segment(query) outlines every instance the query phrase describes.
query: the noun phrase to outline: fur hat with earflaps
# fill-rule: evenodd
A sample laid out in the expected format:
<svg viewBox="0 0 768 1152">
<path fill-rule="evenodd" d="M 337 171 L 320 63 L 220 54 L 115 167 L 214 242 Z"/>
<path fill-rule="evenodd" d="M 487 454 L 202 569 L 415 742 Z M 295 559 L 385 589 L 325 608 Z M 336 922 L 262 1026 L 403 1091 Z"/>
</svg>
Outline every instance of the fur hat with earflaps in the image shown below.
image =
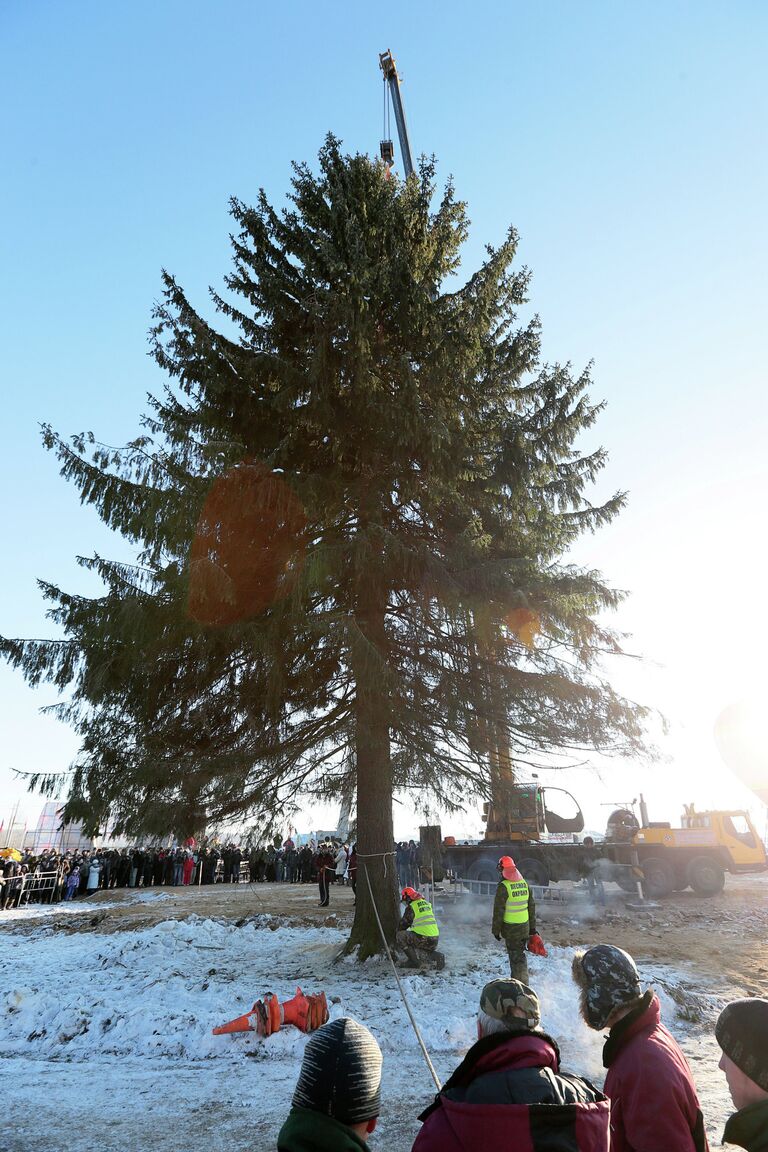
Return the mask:
<svg viewBox="0 0 768 1152">
<path fill-rule="evenodd" d="M 633 1003 L 641 997 L 642 991 L 639 974 L 631 956 L 620 948 L 611 945 L 601 944 L 575 954 L 572 965 L 572 975 L 581 992 L 581 1013 L 588 1026 L 597 1030 L 603 1029 L 615 1011 Z"/>
</svg>

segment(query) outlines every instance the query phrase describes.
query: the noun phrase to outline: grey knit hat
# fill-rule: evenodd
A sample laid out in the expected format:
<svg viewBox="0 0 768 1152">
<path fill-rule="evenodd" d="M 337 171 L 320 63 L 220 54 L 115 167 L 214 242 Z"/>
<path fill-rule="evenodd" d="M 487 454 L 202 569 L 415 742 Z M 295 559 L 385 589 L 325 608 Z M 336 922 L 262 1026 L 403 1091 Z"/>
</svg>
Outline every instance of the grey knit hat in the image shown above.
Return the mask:
<svg viewBox="0 0 768 1152">
<path fill-rule="evenodd" d="M 715 1036 L 722 1050 L 745 1075 L 762 1089 L 768 1092 L 768 1000 L 760 998 L 745 998 L 730 1003 L 722 1010 L 715 1027 Z"/>
<path fill-rule="evenodd" d="M 300 1074 L 292 1101 L 293 1105 L 326 1114 L 347 1125 L 363 1123 L 379 1115 L 382 1056 L 378 1043 L 369 1030 L 351 1018 L 342 1017 L 329 1022 L 314 1032 L 306 1045 Z"/>
<path fill-rule="evenodd" d="M 480 1008 L 488 1017 L 501 1021 L 510 1029 L 538 1028 L 540 1021 L 540 1005 L 535 992 L 530 987 L 515 979 L 497 979 L 486 984 L 481 992 L 480 1001 Z M 525 1018 L 515 1015 L 514 1009 L 523 1010 L 526 1014 Z"/>
</svg>

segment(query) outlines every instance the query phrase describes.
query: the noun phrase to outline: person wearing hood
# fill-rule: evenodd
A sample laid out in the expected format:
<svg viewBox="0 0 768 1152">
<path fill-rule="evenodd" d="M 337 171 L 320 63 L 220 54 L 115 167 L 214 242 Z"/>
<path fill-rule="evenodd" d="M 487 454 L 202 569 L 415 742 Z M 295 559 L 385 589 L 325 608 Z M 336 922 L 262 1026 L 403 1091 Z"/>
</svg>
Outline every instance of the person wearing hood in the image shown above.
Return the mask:
<svg viewBox="0 0 768 1152">
<path fill-rule="evenodd" d="M 719 1067 L 725 1075 L 732 1100 L 737 1110 L 727 1121 L 722 1142 L 753 1152 L 768 1152 L 768 1000 L 761 998 L 744 998 L 728 1004 L 720 1014 L 715 1027 L 715 1037 L 722 1051 Z"/>
<path fill-rule="evenodd" d="M 527 883 L 517 868 L 513 859 L 508 856 L 501 856 L 497 866 L 501 878 L 495 895 L 492 922 L 492 933 L 497 940 L 504 939 L 509 959 L 511 978 L 527 984 L 529 977 L 526 953 L 526 948 L 543 954 L 543 945 L 536 931 L 536 914 L 534 897 Z"/>
<path fill-rule="evenodd" d="M 87 894 L 90 895 L 98 890 L 100 884 L 101 866 L 101 860 L 95 855 L 90 861 L 87 879 Z"/>
<path fill-rule="evenodd" d="M 380 1091 L 383 1058 L 377 1041 L 369 1030 L 351 1018 L 341 1017 L 327 1023 L 315 1031 L 307 1042 L 290 1112 L 278 1135 L 278 1152 L 360 1152 L 367 1149 L 367 1137 L 374 1131 L 380 1111 Z"/>
<path fill-rule="evenodd" d="M 347 844 L 338 847 L 335 858 L 335 882 L 338 884 L 343 884 L 347 866 L 349 854 Z"/>
<path fill-rule="evenodd" d="M 559 1050 L 555 1041 L 540 1029 L 540 1005 L 534 990 L 516 979 L 490 981 L 481 991 L 477 1025 L 478 1039 L 428 1108 L 419 1117 L 423 1124 L 411 1152 L 472 1152 L 485 1148 L 496 1152 L 539 1152 L 609 1152 L 609 1103 L 607 1097 L 586 1080 L 561 1071 Z"/>
<path fill-rule="evenodd" d="M 70 871 L 67 878 L 64 900 L 67 901 L 72 900 L 78 888 L 80 881 L 80 871 L 79 866 L 75 865 Z"/>
<path fill-rule="evenodd" d="M 604 1089 L 611 1102 L 611 1151 L 616 1152 L 708 1152 L 708 1146 L 701 1109 L 691 1071 L 677 1042 L 662 1024 L 659 998 L 650 988 L 643 992 L 638 971 L 631 955 L 612 945 L 600 944 L 574 956 L 572 967 L 574 980 L 581 990 L 581 1014 L 589 1028 L 596 1030 L 610 1029 L 603 1051 L 603 1062 L 607 1072 Z"/>
</svg>

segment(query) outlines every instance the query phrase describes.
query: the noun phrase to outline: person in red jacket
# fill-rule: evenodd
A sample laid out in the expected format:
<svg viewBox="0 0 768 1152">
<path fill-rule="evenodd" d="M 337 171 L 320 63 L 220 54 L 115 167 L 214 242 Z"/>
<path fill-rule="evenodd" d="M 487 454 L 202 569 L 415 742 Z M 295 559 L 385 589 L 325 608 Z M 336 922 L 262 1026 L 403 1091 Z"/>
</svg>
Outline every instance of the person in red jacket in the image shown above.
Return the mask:
<svg viewBox="0 0 768 1152">
<path fill-rule="evenodd" d="M 488 982 L 481 992 L 477 1026 L 478 1039 L 432 1103 L 419 1117 L 423 1124 L 411 1152 L 545 1152 L 609 1152 L 609 1104 L 607 1098 L 586 1080 L 561 1072 L 559 1050 L 554 1040 L 539 1029 L 541 1008 L 534 990 L 515 978 Z"/>
<path fill-rule="evenodd" d="M 678 1044 L 662 1024 L 659 999 L 649 987 L 643 994 L 639 975 L 632 957 L 621 949 L 611 945 L 601 944 L 573 956 L 573 976 L 581 991 L 581 1014 L 588 1026 L 595 1030 L 610 1029 L 603 1051 L 603 1064 L 608 1069 L 604 1089 L 611 1102 L 611 1152 L 709 1152 L 701 1109 L 690 1069 Z"/>
</svg>

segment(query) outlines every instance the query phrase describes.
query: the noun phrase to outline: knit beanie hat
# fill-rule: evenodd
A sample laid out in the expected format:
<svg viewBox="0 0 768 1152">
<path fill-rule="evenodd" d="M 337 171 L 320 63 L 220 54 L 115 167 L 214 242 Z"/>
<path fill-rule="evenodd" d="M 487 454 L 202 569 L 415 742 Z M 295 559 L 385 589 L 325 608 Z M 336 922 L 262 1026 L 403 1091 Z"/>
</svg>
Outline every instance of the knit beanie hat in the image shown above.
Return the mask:
<svg viewBox="0 0 768 1152">
<path fill-rule="evenodd" d="M 493 1019 L 501 1021 L 510 1029 L 537 1028 L 540 1022 L 540 1007 L 537 995 L 530 987 L 515 979 L 496 979 L 485 985 L 480 995 L 480 1010 Z M 522 1009 L 526 1014 L 525 1018 L 515 1015 L 512 1009 Z"/>
<path fill-rule="evenodd" d="M 616 946 L 601 944 L 574 955 L 572 970 L 574 979 L 581 989 L 582 1014 L 591 1028 L 598 1030 L 603 1028 L 614 1011 L 638 999 L 642 993 L 639 975 L 632 956 Z"/>
<path fill-rule="evenodd" d="M 306 1045 L 300 1074 L 292 1101 L 293 1105 L 326 1114 L 349 1126 L 365 1122 L 379 1115 L 382 1056 L 378 1043 L 369 1030 L 351 1018 L 342 1017 L 329 1022 L 314 1032 Z"/>
<path fill-rule="evenodd" d="M 768 1092 L 768 1000 L 760 998 L 745 998 L 730 1003 L 722 1010 L 715 1027 L 716 1039 L 722 1050 L 745 1075 L 762 1089 Z"/>
</svg>

